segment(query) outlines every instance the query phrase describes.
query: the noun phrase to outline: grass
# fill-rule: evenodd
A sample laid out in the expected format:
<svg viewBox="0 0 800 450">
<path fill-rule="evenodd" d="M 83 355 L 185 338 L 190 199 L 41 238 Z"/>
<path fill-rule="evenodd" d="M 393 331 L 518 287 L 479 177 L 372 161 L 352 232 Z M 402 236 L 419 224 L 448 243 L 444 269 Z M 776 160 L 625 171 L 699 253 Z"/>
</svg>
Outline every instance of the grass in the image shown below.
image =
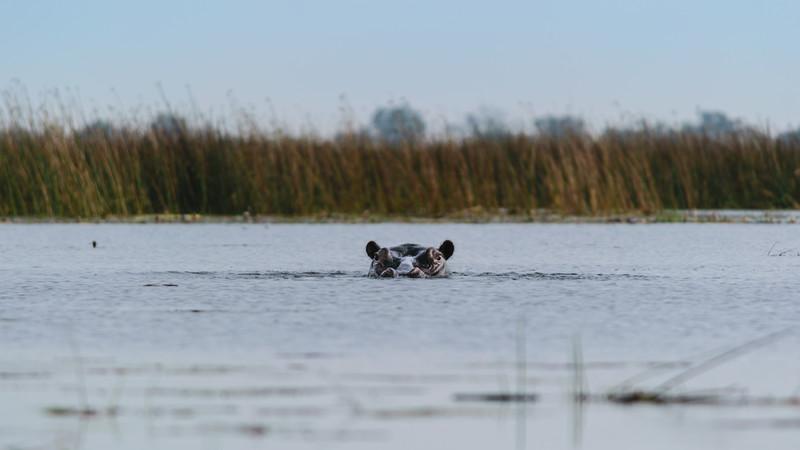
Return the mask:
<svg viewBox="0 0 800 450">
<path fill-rule="evenodd" d="M 43 120 L 22 125 L 8 119 L 0 129 L 0 216 L 62 218 L 132 217 L 151 214 L 266 215 L 285 217 L 451 217 L 499 213 L 526 217 L 546 211 L 567 215 L 596 216 L 633 213 L 669 217 L 665 211 L 685 209 L 792 209 L 800 204 L 800 141 L 773 138 L 767 133 L 750 130 L 717 136 L 694 132 L 661 132 L 643 127 L 634 131 L 608 130 L 601 135 L 573 134 L 557 136 L 516 134 L 491 137 L 439 138 L 391 143 L 357 133 L 330 138 L 286 135 L 255 130 L 235 133 L 212 127 L 190 127 L 182 123 L 166 128 L 139 126 L 73 131 L 69 123 L 54 123 Z"/>
<path fill-rule="evenodd" d="M 727 404 L 750 405 L 795 405 L 797 400 L 795 396 L 778 399 L 774 398 L 753 398 L 740 395 L 729 397 L 731 389 L 718 389 L 675 394 L 675 390 L 689 380 L 718 366 L 787 335 L 792 329 L 787 329 L 755 339 L 714 354 L 688 367 L 654 387 L 646 390 L 632 387 L 634 381 L 638 381 L 655 372 L 646 372 L 624 381 L 601 398 L 609 402 L 619 404 L 654 404 L 658 405 L 681 404 L 720 405 Z M 659 370 L 664 367 L 655 367 Z"/>
</svg>

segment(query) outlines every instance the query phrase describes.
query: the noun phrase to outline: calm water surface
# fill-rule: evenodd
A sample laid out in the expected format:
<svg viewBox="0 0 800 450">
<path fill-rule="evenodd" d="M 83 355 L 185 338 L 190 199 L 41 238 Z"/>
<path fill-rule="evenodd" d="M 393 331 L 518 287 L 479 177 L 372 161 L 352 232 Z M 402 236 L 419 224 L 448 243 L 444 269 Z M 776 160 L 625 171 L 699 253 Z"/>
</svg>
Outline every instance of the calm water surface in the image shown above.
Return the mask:
<svg viewBox="0 0 800 450">
<path fill-rule="evenodd" d="M 79 225 L 0 225 L 0 449 L 110 449 L 367 448 L 371 449 L 508 448 L 795 449 L 800 443 L 800 405 L 753 404 L 752 399 L 791 399 L 800 389 L 800 340 L 794 328 L 800 319 L 800 228 L 795 225 L 666 224 L 662 225 L 405 225 Z M 633 375 L 647 373 L 637 386 L 648 388 L 737 345 L 785 329 L 785 335 L 693 377 L 676 388 L 675 393 L 724 392 L 725 405 L 618 405 L 596 400 L 578 406 L 571 401 L 575 375 L 573 351 L 581 349 L 586 390 L 599 396 Z M 363 249 L 370 238 L 388 246 L 408 241 L 436 245 L 446 238 L 456 242 L 448 279 L 427 280 L 376 280 L 364 278 L 370 263 Z M 462 401 L 465 394 L 521 392 L 538 394 L 538 401 L 522 404 Z"/>
</svg>

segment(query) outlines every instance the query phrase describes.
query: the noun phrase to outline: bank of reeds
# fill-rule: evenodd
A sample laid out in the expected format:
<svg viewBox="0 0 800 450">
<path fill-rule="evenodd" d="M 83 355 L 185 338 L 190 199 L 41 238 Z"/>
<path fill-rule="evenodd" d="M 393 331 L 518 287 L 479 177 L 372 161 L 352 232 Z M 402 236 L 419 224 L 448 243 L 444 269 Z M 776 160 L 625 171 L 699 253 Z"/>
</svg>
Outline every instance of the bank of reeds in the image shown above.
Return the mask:
<svg viewBox="0 0 800 450">
<path fill-rule="evenodd" d="M 10 127 L 0 130 L 0 216 L 94 217 L 165 213 L 236 214 L 243 213 L 292 216 L 359 215 L 369 214 L 434 217 L 473 211 L 491 212 L 501 210 L 522 216 L 539 209 L 565 214 L 594 215 L 621 213 L 653 213 L 666 209 L 770 209 L 797 208 L 800 201 L 800 141 L 774 138 L 765 133 L 746 131 L 716 137 L 697 132 L 608 131 L 600 135 L 509 135 L 485 138 L 444 138 L 390 143 L 358 134 L 334 138 L 302 137 L 256 132 L 231 134 L 215 128 L 165 127 L 115 128 L 71 133 L 66 127 Z"/>
</svg>

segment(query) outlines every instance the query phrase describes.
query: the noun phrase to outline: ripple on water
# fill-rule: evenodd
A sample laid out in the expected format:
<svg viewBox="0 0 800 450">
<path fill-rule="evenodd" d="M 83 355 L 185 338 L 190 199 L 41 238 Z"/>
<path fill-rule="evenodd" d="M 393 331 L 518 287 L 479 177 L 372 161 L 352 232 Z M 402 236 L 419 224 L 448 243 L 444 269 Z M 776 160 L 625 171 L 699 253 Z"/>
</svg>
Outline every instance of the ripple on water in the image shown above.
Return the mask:
<svg viewBox="0 0 800 450">
<path fill-rule="evenodd" d="M 452 279 L 512 280 L 582 281 L 646 280 L 653 277 L 639 274 L 619 273 L 590 273 L 568 272 L 518 272 L 451 272 L 447 278 Z M 175 276 L 196 277 L 201 278 L 286 280 L 297 279 L 359 279 L 367 277 L 364 272 L 346 271 L 258 271 L 238 272 L 222 271 L 218 272 L 208 271 L 169 271 L 165 272 L 150 273 L 147 275 L 164 274 Z"/>
</svg>

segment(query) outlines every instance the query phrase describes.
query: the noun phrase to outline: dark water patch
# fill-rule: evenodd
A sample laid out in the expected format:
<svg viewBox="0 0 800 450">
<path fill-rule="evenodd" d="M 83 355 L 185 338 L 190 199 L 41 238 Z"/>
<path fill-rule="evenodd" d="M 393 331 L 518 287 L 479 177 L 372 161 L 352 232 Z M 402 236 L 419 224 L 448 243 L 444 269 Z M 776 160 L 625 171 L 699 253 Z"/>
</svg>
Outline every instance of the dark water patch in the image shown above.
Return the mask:
<svg viewBox="0 0 800 450">
<path fill-rule="evenodd" d="M 336 353 L 317 352 L 311 351 L 306 352 L 284 352 L 279 354 L 280 357 L 290 359 L 331 359 L 338 358 L 342 356 L 342 354 Z"/>
<path fill-rule="evenodd" d="M 118 365 L 86 367 L 85 372 L 94 376 L 149 375 L 154 373 L 183 376 L 188 375 L 210 376 L 215 375 L 219 375 L 223 376 L 235 373 L 255 373 L 272 372 L 276 369 L 270 366 L 214 364 L 199 364 L 168 366 L 161 364 L 154 364 L 123 366 Z M 0 377 L 2 377 L 3 372 L 0 372 Z"/>
<path fill-rule="evenodd" d="M 418 407 L 367 410 L 358 412 L 359 414 L 371 417 L 377 419 L 389 420 L 394 419 L 418 419 L 431 418 L 454 417 L 476 417 L 496 415 L 496 411 L 484 408 L 453 408 L 422 406 Z"/>
<path fill-rule="evenodd" d="M 178 375 L 224 375 L 234 373 L 239 373 L 251 371 L 260 371 L 266 368 L 258 366 L 217 364 L 198 364 L 194 365 L 173 367 L 161 367 L 160 372 Z"/>
<path fill-rule="evenodd" d="M 256 410 L 256 414 L 260 416 L 283 418 L 290 417 L 320 417 L 331 413 L 323 407 L 309 406 L 285 407 L 278 406 L 276 407 L 261 407 Z"/>
<path fill-rule="evenodd" d="M 616 370 L 628 368 L 657 369 L 677 369 L 689 367 L 692 362 L 679 360 L 671 361 L 623 361 L 593 361 L 583 362 L 579 365 L 584 369 L 605 370 Z M 550 371 L 567 371 L 571 372 L 575 370 L 576 364 L 572 362 L 545 362 L 527 361 L 526 366 L 537 370 Z M 518 366 L 518 362 L 514 361 L 500 361 L 496 362 L 474 362 L 463 365 L 470 369 L 485 369 L 489 370 L 506 369 L 513 369 Z"/>
<path fill-rule="evenodd" d="M 238 424 L 226 422 L 214 422 L 191 425 L 174 425 L 163 427 L 154 427 L 152 431 L 155 436 L 176 438 L 186 436 L 209 435 L 236 435 L 256 439 L 269 438 L 299 441 L 307 444 L 313 442 L 385 442 L 388 436 L 386 430 L 370 429 L 356 429 L 349 425 L 345 428 L 324 429 L 305 426 L 295 427 L 255 422 L 242 423 Z"/>
<path fill-rule="evenodd" d="M 756 429 L 779 430 L 777 429 L 791 430 L 795 431 L 800 429 L 800 418 L 782 417 L 780 418 L 752 419 L 738 419 L 719 421 L 716 423 L 722 428 L 738 430 L 744 431 Z"/>
<path fill-rule="evenodd" d="M 281 280 L 298 279 L 328 279 L 351 278 L 363 278 L 364 274 L 360 272 L 330 271 L 302 271 L 298 272 L 288 271 L 268 271 L 264 272 L 253 272 L 231 273 L 224 278 L 233 279 L 241 278 L 246 279 L 277 279 Z"/>
<path fill-rule="evenodd" d="M 147 283 L 149 284 L 144 284 L 143 287 L 178 287 L 178 285 L 173 283 Z"/>
<path fill-rule="evenodd" d="M 241 433 L 246 435 L 250 437 L 262 437 L 267 434 L 270 429 L 267 425 L 261 424 L 245 424 L 237 427 L 237 430 Z"/>
<path fill-rule="evenodd" d="M 496 393 L 458 393 L 453 396 L 455 402 L 472 402 L 495 403 L 532 403 L 538 401 L 538 395 L 534 394 L 516 393 L 507 393 L 500 392 Z"/>
<path fill-rule="evenodd" d="M 171 312 L 180 313 L 200 314 L 204 313 L 221 312 L 227 312 L 225 311 L 218 310 L 204 309 L 178 309 Z"/>
<path fill-rule="evenodd" d="M 28 380 L 48 378 L 52 376 L 52 372 L 40 371 L 0 371 L 0 380 L 6 381 L 7 380 Z"/>
<path fill-rule="evenodd" d="M 640 390 L 616 393 L 610 393 L 599 398 L 593 398 L 590 396 L 581 396 L 581 400 L 607 401 L 614 404 L 628 405 L 637 404 L 666 405 L 703 405 L 710 406 L 723 404 L 725 399 L 722 396 L 714 394 L 671 394 Z"/>
<path fill-rule="evenodd" d="M 391 395 L 394 396 L 413 396 L 415 397 L 423 395 L 429 390 L 425 387 L 410 385 L 387 385 L 383 384 L 377 385 L 365 385 L 353 384 L 348 386 L 348 389 L 353 392 L 359 392 L 367 397 Z"/>
<path fill-rule="evenodd" d="M 327 429 L 306 427 L 276 427 L 269 428 L 269 436 L 277 438 L 291 440 L 298 440 L 305 443 L 314 442 L 382 442 L 387 440 L 387 431 L 376 429 L 357 429 L 349 424 L 342 428 Z M 242 434 L 242 427 L 236 427 L 231 430 Z"/>
<path fill-rule="evenodd" d="M 767 397 L 747 396 L 743 389 L 719 388 L 696 393 L 668 394 L 649 391 L 633 391 L 617 393 L 611 393 L 601 396 L 586 395 L 582 400 L 596 402 L 606 402 L 624 405 L 640 404 L 661 405 L 693 405 L 748 408 L 755 407 L 771 407 L 796 409 L 800 404 L 800 397 L 796 396 L 778 397 Z"/>
<path fill-rule="evenodd" d="M 496 375 L 476 374 L 462 374 L 448 373 L 436 374 L 432 373 L 428 374 L 390 373 L 344 373 L 343 376 L 349 380 L 363 381 L 383 383 L 404 383 L 427 384 L 451 384 L 457 382 L 487 382 L 496 381 Z"/>
<path fill-rule="evenodd" d="M 509 280 L 575 281 L 607 281 L 630 280 L 646 280 L 654 278 L 648 275 L 621 273 L 589 273 L 567 272 L 512 272 L 452 272 L 446 277 L 428 279 L 428 280 L 445 279 L 472 279 L 504 281 Z M 265 271 L 231 272 L 189 271 L 168 271 L 163 273 L 171 276 L 234 280 L 238 279 L 261 280 L 309 280 L 332 279 L 363 279 L 367 277 L 364 271 Z M 144 286 L 177 286 L 171 283 L 152 283 Z M 405 277 L 400 277 L 396 279 L 405 279 Z"/>
<path fill-rule="evenodd" d="M 301 387 L 285 387 L 277 386 L 275 387 L 209 388 L 153 387 L 146 390 L 145 394 L 150 396 L 167 397 L 210 398 L 219 398 L 290 397 L 295 397 L 325 394 L 329 392 L 330 388 L 313 386 Z"/>
<path fill-rule="evenodd" d="M 218 272 L 206 271 L 168 271 L 164 273 L 170 274 L 181 275 L 192 275 L 207 276 L 216 274 Z"/>
<path fill-rule="evenodd" d="M 136 414 L 150 418 L 159 417 L 157 418 L 169 417 L 185 419 L 203 416 L 233 416 L 237 414 L 240 408 L 236 405 L 205 405 L 183 406 L 159 406 L 146 408 L 133 412 Z"/>
<path fill-rule="evenodd" d="M 56 417 L 72 417 L 91 418 L 103 416 L 108 417 L 114 417 L 118 415 L 118 411 L 116 407 L 111 407 L 102 409 L 94 408 L 88 406 L 79 408 L 62 406 L 53 406 L 45 408 L 44 413 L 49 416 Z"/>
<path fill-rule="evenodd" d="M 327 271 L 259 271 L 239 272 L 219 271 L 221 272 L 203 271 L 169 271 L 160 273 L 166 275 L 173 276 L 194 278 L 223 279 L 229 280 L 234 279 L 252 279 L 275 280 L 308 279 L 330 279 L 353 278 L 365 278 L 365 272 Z M 151 276 L 156 273 L 146 273 Z"/>
<path fill-rule="evenodd" d="M 551 273 L 541 272 L 479 272 L 475 273 L 465 272 L 451 272 L 451 278 L 472 278 L 502 280 L 533 280 L 556 281 L 603 281 L 626 280 L 646 280 L 653 277 L 643 275 L 622 273 L 618 274 L 590 273 L 555 272 Z"/>
</svg>

